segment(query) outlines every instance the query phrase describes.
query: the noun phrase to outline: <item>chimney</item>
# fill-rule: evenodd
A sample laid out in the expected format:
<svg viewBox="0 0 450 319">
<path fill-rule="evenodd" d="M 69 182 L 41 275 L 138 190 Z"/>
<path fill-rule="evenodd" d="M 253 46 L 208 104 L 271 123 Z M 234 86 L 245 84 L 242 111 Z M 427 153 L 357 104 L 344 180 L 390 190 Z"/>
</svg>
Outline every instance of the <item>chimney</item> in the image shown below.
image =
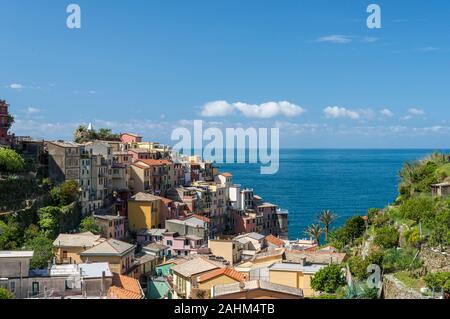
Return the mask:
<svg viewBox="0 0 450 319">
<path fill-rule="evenodd" d="M 306 265 L 307 258 L 305 257 L 301 257 L 300 262 L 301 265 L 304 266 Z"/>
</svg>

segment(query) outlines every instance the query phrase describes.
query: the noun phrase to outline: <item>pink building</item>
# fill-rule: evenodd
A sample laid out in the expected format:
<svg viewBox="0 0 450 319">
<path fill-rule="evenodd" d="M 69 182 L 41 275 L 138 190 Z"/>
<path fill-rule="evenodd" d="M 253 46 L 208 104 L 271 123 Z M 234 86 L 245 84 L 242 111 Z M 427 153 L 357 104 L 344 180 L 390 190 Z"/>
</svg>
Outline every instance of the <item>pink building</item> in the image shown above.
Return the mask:
<svg viewBox="0 0 450 319">
<path fill-rule="evenodd" d="M 137 134 L 127 133 L 122 133 L 120 136 L 121 142 L 124 143 L 141 143 L 142 141 L 142 136 L 136 135 Z"/>
<path fill-rule="evenodd" d="M 169 257 L 177 257 L 188 256 L 196 252 L 197 249 L 201 248 L 204 244 L 203 238 L 197 236 L 191 235 L 181 236 L 175 232 L 166 232 L 163 236 L 163 244 L 170 247 L 168 251 Z"/>
<path fill-rule="evenodd" d="M 112 239 L 121 240 L 126 236 L 125 228 L 125 224 L 126 218 L 122 216 L 100 215 L 93 215 L 97 225 L 99 226 L 101 230 L 102 236 L 108 239 Z"/>
<path fill-rule="evenodd" d="M 243 212 L 241 211 L 233 210 L 231 213 L 231 218 L 234 231 L 237 234 L 247 233 L 258 232 L 262 231 L 262 224 L 263 226 L 262 218 L 262 214 L 258 214 L 253 211 L 247 211 Z"/>
<path fill-rule="evenodd" d="M 152 159 L 152 155 L 150 151 L 146 149 L 133 148 L 135 149 L 130 149 L 128 152 L 128 156 L 131 157 L 131 160 L 133 163 L 138 161 L 141 160 L 147 160 Z"/>
</svg>

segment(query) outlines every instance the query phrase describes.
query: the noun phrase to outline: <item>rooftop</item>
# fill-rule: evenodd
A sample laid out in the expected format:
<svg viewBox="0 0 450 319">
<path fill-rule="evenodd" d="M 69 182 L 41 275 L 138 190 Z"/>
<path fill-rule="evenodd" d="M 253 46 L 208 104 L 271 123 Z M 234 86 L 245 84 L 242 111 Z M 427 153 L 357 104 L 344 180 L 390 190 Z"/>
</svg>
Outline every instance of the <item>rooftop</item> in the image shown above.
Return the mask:
<svg viewBox="0 0 450 319">
<path fill-rule="evenodd" d="M 68 148 L 79 147 L 83 145 L 78 143 L 73 142 L 61 141 L 48 141 L 46 142 L 60 147 Z"/>
<path fill-rule="evenodd" d="M 217 269 L 202 275 L 197 278 L 198 283 L 199 282 L 204 282 L 223 275 L 233 279 L 240 282 L 245 281 L 246 277 L 245 275 L 231 268 L 220 268 L 218 269 Z"/>
<path fill-rule="evenodd" d="M 109 239 L 79 254 L 82 256 L 97 256 L 101 255 L 106 256 L 122 256 L 134 250 L 135 246 L 128 243 L 113 239 Z"/>
<path fill-rule="evenodd" d="M 90 232 L 84 232 L 86 233 L 70 234 L 61 234 L 57 237 L 53 243 L 53 246 L 58 247 L 93 247 L 101 237 Z"/>
<path fill-rule="evenodd" d="M 296 263 L 276 263 L 269 267 L 269 270 L 278 271 L 292 271 L 305 273 L 310 274 L 314 274 L 320 270 L 326 267 L 326 265 L 321 264 L 317 264 L 303 265 Z"/>
<path fill-rule="evenodd" d="M 144 250 L 152 252 L 157 252 L 170 248 L 169 246 L 164 245 L 156 243 L 151 243 L 141 248 Z"/>
<path fill-rule="evenodd" d="M 94 215 L 93 217 L 98 219 L 107 220 L 118 220 L 125 219 L 127 218 L 123 216 L 113 215 Z"/>
<path fill-rule="evenodd" d="M 0 258 L 32 258 L 34 253 L 33 251 L 0 251 Z"/>
<path fill-rule="evenodd" d="M 248 291 L 256 290 L 260 289 L 270 291 L 296 296 L 302 298 L 303 296 L 303 291 L 299 289 L 282 285 L 270 283 L 265 281 L 256 280 L 252 281 L 245 282 L 243 287 L 241 287 L 242 283 L 236 283 L 224 285 L 218 285 L 214 287 L 214 296 L 222 296 L 241 292 Z"/>
<path fill-rule="evenodd" d="M 275 245 L 279 247 L 283 247 L 285 246 L 285 242 L 282 240 L 272 235 L 268 235 L 267 237 L 266 235 L 266 241 L 271 244 Z"/>
<path fill-rule="evenodd" d="M 172 271 L 180 274 L 185 277 L 190 277 L 194 275 L 199 274 L 219 268 L 219 266 L 203 258 L 199 257 L 197 257 L 181 264 L 177 265 L 172 268 Z"/>
<path fill-rule="evenodd" d="M 146 193 L 141 192 L 139 193 L 138 193 L 129 199 L 129 200 L 134 201 L 152 201 L 161 200 L 161 197 L 152 194 Z"/>
<path fill-rule="evenodd" d="M 144 295 L 141 287 L 139 281 L 133 278 L 126 276 L 121 275 L 114 273 L 113 280 L 113 286 L 111 286 L 108 292 L 108 296 L 113 299 L 143 299 Z"/>
</svg>

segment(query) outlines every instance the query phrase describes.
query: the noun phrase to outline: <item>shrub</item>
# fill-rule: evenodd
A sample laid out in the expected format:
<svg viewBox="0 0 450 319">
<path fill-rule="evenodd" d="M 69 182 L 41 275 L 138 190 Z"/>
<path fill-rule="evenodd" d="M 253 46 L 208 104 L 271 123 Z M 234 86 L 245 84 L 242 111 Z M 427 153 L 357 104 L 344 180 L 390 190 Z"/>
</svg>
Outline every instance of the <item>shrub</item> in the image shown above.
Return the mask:
<svg viewBox="0 0 450 319">
<path fill-rule="evenodd" d="M 24 169 L 25 165 L 25 161 L 24 160 L 18 153 L 11 149 L 4 148 L 0 148 L 0 172 L 5 173 L 16 173 L 20 172 Z"/>
<path fill-rule="evenodd" d="M 14 299 L 14 295 L 11 292 L 4 288 L 0 287 L 0 300 L 3 299 L 3 300 L 8 299 Z"/>
<path fill-rule="evenodd" d="M 349 257 L 348 263 L 350 270 L 351 274 L 358 280 L 363 280 L 367 278 L 369 274 L 367 272 L 367 268 L 370 263 L 369 264 L 366 258 L 366 260 L 362 260 L 362 258 L 358 256 L 354 256 L 350 258 Z"/>
<path fill-rule="evenodd" d="M 406 242 L 408 246 L 413 247 L 418 247 L 418 246 L 420 242 L 420 233 L 418 228 L 408 229 L 404 234 L 404 237 Z"/>
<path fill-rule="evenodd" d="M 381 227 L 383 228 L 379 228 L 376 232 L 376 235 L 374 241 L 375 244 L 383 248 L 392 248 L 397 246 L 399 239 L 399 234 L 396 228 L 392 227 Z"/>
<path fill-rule="evenodd" d="M 431 273 L 426 275 L 424 279 L 424 280 L 426 284 L 430 289 L 439 290 L 443 289 L 446 294 L 450 293 L 450 272 L 440 272 L 436 273 Z"/>
<path fill-rule="evenodd" d="M 95 221 L 94 217 L 92 216 L 88 216 L 81 221 L 80 226 L 80 231 L 83 232 L 91 232 L 95 234 L 99 234 L 100 232 L 100 228 Z"/>
<path fill-rule="evenodd" d="M 314 290 L 327 293 L 335 293 L 337 289 L 345 284 L 345 280 L 341 270 L 338 265 L 332 264 L 318 271 L 311 280 L 311 286 Z"/>
<path fill-rule="evenodd" d="M 405 270 L 411 269 L 415 269 L 420 268 L 422 264 L 419 258 L 415 258 L 416 254 L 416 249 L 401 249 L 393 248 L 385 251 L 383 259 L 383 268 L 386 273 Z"/>
<path fill-rule="evenodd" d="M 53 241 L 45 236 L 46 235 L 41 233 L 37 236 L 28 240 L 26 244 L 26 248 L 34 251 L 33 257 L 31 261 L 30 267 L 33 269 L 43 269 L 47 268 L 48 264 L 52 259 L 54 255 L 53 252 Z"/>
<path fill-rule="evenodd" d="M 400 212 L 401 216 L 405 219 L 410 219 L 418 222 L 422 220 L 428 219 L 434 215 L 434 208 L 435 204 L 432 198 L 428 196 L 422 196 L 418 197 L 414 197 L 407 200 L 400 206 Z"/>
</svg>

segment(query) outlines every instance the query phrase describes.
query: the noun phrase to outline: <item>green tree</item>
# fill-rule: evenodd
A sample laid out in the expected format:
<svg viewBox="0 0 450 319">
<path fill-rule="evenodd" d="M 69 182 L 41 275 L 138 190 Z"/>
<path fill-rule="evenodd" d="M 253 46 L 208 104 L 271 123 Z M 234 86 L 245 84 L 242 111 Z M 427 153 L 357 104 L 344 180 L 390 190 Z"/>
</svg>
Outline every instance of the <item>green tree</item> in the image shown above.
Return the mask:
<svg viewBox="0 0 450 319">
<path fill-rule="evenodd" d="M 438 272 L 436 273 L 430 273 L 425 276 L 424 280 L 427 286 L 435 291 L 443 289 L 445 293 L 449 294 L 450 292 L 450 272 Z"/>
<path fill-rule="evenodd" d="M 48 237 L 52 238 L 56 237 L 57 232 L 58 234 L 59 228 L 58 219 L 61 213 L 61 209 L 59 207 L 50 206 L 39 209 L 38 214 L 39 219 L 38 224 L 40 228 Z"/>
<path fill-rule="evenodd" d="M 26 249 L 33 250 L 34 252 L 33 257 L 31 261 L 30 267 L 33 269 L 44 269 L 48 267 L 48 263 L 51 262 L 54 256 L 53 249 L 53 244 L 52 240 L 45 236 L 45 234 L 41 233 L 36 236 L 36 237 L 28 239 L 25 245 Z"/>
<path fill-rule="evenodd" d="M 368 276 L 367 268 L 370 264 L 370 263 L 367 259 L 365 260 L 358 256 L 353 256 L 349 258 L 348 263 L 350 270 L 351 273 L 356 279 L 361 280 L 366 279 Z"/>
<path fill-rule="evenodd" d="M 384 227 L 377 229 L 374 241 L 375 244 L 385 249 L 390 248 L 396 247 L 398 245 L 399 237 L 399 233 L 396 228 L 392 227 Z"/>
<path fill-rule="evenodd" d="M 329 210 L 324 210 L 319 216 L 319 221 L 323 224 L 325 231 L 325 237 L 327 244 L 328 242 L 328 241 L 330 226 L 337 218 L 337 217 L 333 212 Z"/>
<path fill-rule="evenodd" d="M 320 247 L 320 238 L 324 232 L 324 229 L 319 225 L 313 224 L 307 228 L 305 232 L 307 235 L 313 238 L 317 241 L 317 242 Z"/>
<path fill-rule="evenodd" d="M 338 265 L 332 264 L 318 271 L 311 280 L 311 286 L 314 290 L 327 293 L 335 293 L 338 288 L 345 285 L 346 282 L 343 275 L 342 271 Z"/>
<path fill-rule="evenodd" d="M 80 231 L 83 232 L 91 232 L 95 234 L 99 234 L 101 230 L 100 231 L 100 227 L 97 224 L 94 217 L 92 216 L 88 216 L 83 219 L 80 224 Z"/>
<path fill-rule="evenodd" d="M 0 300 L 10 299 L 14 299 L 14 295 L 6 289 L 1 287 L 0 288 Z"/>
<path fill-rule="evenodd" d="M 60 190 L 61 201 L 61 205 L 68 205 L 74 202 L 78 199 L 79 195 L 79 186 L 77 182 L 73 180 L 68 180 L 61 184 L 59 188 Z"/>
<path fill-rule="evenodd" d="M 349 240 L 352 241 L 357 238 L 363 235 L 364 232 L 366 228 L 364 219 L 362 217 L 358 216 L 354 216 L 349 219 L 346 223 L 345 227 L 348 237 Z"/>
<path fill-rule="evenodd" d="M 22 232 L 19 224 L 11 219 L 6 223 L 0 220 L 0 250 L 15 250 L 21 247 L 22 241 Z"/>
<path fill-rule="evenodd" d="M 433 200 L 430 196 L 418 196 L 409 199 L 404 202 L 399 208 L 400 214 L 403 218 L 413 220 L 417 222 L 428 219 L 428 218 L 433 217 L 435 204 Z"/>
<path fill-rule="evenodd" d="M 12 174 L 20 172 L 24 169 L 25 165 L 25 161 L 24 160 L 18 153 L 11 149 L 4 148 L 0 148 L 0 172 L 5 173 Z"/>
</svg>

